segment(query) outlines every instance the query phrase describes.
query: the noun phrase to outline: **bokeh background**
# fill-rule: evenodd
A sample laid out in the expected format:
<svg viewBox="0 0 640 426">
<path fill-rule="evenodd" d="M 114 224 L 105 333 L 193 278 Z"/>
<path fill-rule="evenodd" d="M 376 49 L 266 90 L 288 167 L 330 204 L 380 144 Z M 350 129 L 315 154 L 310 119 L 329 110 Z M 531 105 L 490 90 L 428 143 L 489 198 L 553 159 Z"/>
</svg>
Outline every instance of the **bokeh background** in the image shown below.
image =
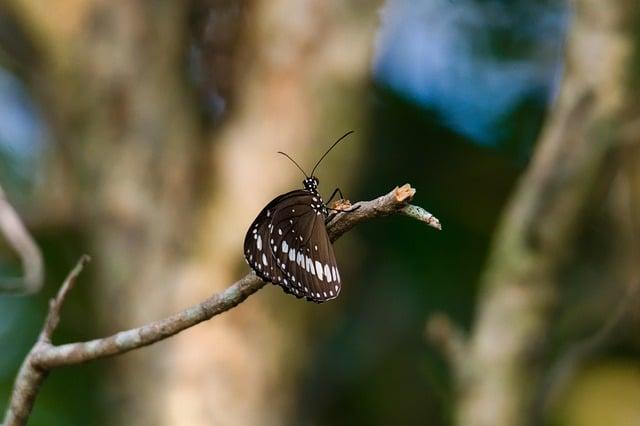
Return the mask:
<svg viewBox="0 0 640 426">
<path fill-rule="evenodd" d="M 269 285 L 232 311 L 156 345 L 120 357 L 53 371 L 39 394 L 30 425 L 528 425 L 640 425 L 640 249 L 640 6 L 636 0 L 384 0 L 193 0 L 189 1 L 5 0 L 0 4 L 0 184 L 36 239 L 46 260 L 44 288 L 34 296 L 0 295 L 0 411 L 6 406 L 17 369 L 39 332 L 49 299 L 80 255 L 89 252 L 94 259 L 65 306 L 57 343 L 90 339 L 161 318 L 221 290 L 248 272 L 240 251 L 245 230 L 261 207 L 276 195 L 301 184 L 300 172 L 275 152 L 283 149 L 308 168 L 335 138 L 352 129 L 357 133 L 331 153 L 317 172 L 325 196 L 339 185 L 350 200 L 370 199 L 408 181 L 419 190 L 414 201 L 440 218 L 441 233 L 400 216 L 362 224 L 335 244 L 345 286 L 339 299 L 320 305 L 302 302 Z M 0 237 L 0 277 L 20 276 L 20 261 Z"/>
</svg>

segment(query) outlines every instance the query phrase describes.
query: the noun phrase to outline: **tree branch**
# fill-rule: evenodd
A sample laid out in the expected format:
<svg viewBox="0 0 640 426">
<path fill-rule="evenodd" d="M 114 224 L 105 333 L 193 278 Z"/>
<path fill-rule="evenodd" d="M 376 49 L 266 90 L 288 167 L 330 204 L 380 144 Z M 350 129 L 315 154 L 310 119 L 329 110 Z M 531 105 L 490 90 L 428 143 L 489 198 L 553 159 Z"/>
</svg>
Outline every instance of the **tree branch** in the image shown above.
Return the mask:
<svg viewBox="0 0 640 426">
<path fill-rule="evenodd" d="M 28 231 L 17 213 L 9 203 L 1 187 L 0 188 L 0 231 L 4 236 L 8 243 L 18 255 L 21 261 L 24 272 L 23 278 L 4 280 L 0 281 L 0 293 L 6 293 L 29 294 L 39 291 L 42 285 L 43 279 L 43 262 L 41 253 L 33 238 Z"/>
<path fill-rule="evenodd" d="M 49 311 L 42 333 L 25 360 L 16 380 L 5 420 L 4 426 L 12 426 L 25 424 L 39 390 L 48 372 L 57 367 L 76 364 L 120 354 L 149 345 L 174 335 L 199 323 L 207 320 L 238 305 L 266 284 L 252 272 L 241 279 L 222 292 L 214 295 L 200 303 L 166 318 L 106 337 L 89 341 L 73 343 L 56 346 L 51 343 L 51 337 L 59 321 L 61 308 L 67 295 L 89 257 L 84 256 L 65 281 L 58 294 L 51 302 Z M 408 205 L 416 191 L 407 184 L 393 190 L 387 194 L 370 201 L 356 203 L 357 210 L 349 213 L 343 212 L 338 214 L 328 226 L 329 237 L 334 241 L 357 224 L 370 219 L 396 213 L 406 215 L 440 230 L 439 221 L 432 215 L 419 207 Z"/>
<path fill-rule="evenodd" d="M 457 324 L 456 324 L 446 315 L 442 313 L 434 313 L 427 321 L 425 332 L 426 337 L 440 352 L 451 369 L 456 378 L 455 382 L 460 388 L 464 382 L 466 354 L 468 344 L 467 337 Z"/>
</svg>

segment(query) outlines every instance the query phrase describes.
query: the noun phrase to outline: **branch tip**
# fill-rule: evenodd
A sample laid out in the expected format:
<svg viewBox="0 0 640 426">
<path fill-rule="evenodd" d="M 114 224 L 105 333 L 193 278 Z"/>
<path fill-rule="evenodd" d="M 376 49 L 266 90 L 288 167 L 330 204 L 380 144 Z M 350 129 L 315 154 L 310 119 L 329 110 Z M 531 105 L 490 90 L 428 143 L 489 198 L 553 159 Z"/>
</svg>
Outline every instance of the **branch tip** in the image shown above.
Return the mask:
<svg viewBox="0 0 640 426">
<path fill-rule="evenodd" d="M 407 183 L 400 187 L 395 187 L 395 197 L 398 202 L 408 202 L 412 199 L 416 192 L 416 189 L 411 187 L 411 185 Z"/>
<path fill-rule="evenodd" d="M 421 207 L 409 204 L 401 208 L 400 212 L 405 215 L 412 218 L 422 222 L 438 230 L 443 230 L 440 221 L 432 214 L 427 211 Z"/>
<path fill-rule="evenodd" d="M 91 260 L 90 256 L 85 254 L 81 256 L 76 265 L 66 278 L 56 296 L 50 299 L 49 304 L 49 312 L 45 321 L 41 335 L 41 341 L 50 342 L 53 334 L 59 323 L 62 306 L 68 294 L 73 287 L 78 277 L 87 263 Z"/>
<path fill-rule="evenodd" d="M 83 254 L 78 261 L 76 265 L 70 273 L 69 273 L 56 297 L 56 303 L 62 303 L 68 292 L 74 285 L 78 277 L 84 268 L 91 260 L 90 256 L 86 254 Z"/>
<path fill-rule="evenodd" d="M 457 325 L 453 323 L 449 317 L 443 313 L 434 313 L 427 321 L 425 329 L 425 337 L 438 349 L 457 375 L 462 375 L 466 357 L 467 343 L 465 334 Z"/>
</svg>

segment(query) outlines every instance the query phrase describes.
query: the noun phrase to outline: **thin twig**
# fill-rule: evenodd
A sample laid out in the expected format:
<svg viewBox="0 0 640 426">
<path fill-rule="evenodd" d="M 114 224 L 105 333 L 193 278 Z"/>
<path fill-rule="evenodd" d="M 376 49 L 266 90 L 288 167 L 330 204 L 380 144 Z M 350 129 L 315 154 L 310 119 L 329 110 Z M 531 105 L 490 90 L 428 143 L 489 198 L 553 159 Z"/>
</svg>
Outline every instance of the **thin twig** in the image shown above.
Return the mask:
<svg viewBox="0 0 640 426">
<path fill-rule="evenodd" d="M 42 285 L 43 279 L 43 262 L 41 253 L 33 238 L 24 225 L 22 221 L 17 213 L 8 201 L 1 187 L 0 188 L 0 233 L 2 233 L 10 246 L 16 252 L 20 258 L 24 272 L 23 278 L 3 279 L 0 283 L 0 293 L 29 294 L 39 291 Z"/>
<path fill-rule="evenodd" d="M 429 318 L 427 322 L 425 331 L 426 337 L 440 352 L 456 377 L 456 384 L 460 385 L 463 381 L 465 361 L 465 354 L 467 350 L 467 338 L 464 333 L 449 317 L 442 313 L 436 313 Z"/>
<path fill-rule="evenodd" d="M 399 211 L 399 212 L 407 216 L 426 223 L 428 225 L 438 230 L 443 230 L 439 221 L 435 216 L 424 209 L 418 206 L 408 205 Z"/>
<path fill-rule="evenodd" d="M 64 283 L 57 297 L 51 301 L 49 313 L 40 337 L 25 360 L 15 383 L 4 426 L 24 425 L 33 406 L 35 398 L 48 371 L 61 366 L 77 364 L 120 354 L 149 345 L 167 338 L 236 306 L 266 284 L 252 272 L 222 292 L 176 314 L 140 327 L 117 333 L 107 337 L 84 342 L 71 343 L 57 346 L 52 344 L 50 339 L 59 321 L 61 309 L 66 296 L 88 258 L 83 257 Z M 395 213 L 404 214 L 426 223 L 439 229 L 434 223 L 440 224 L 434 217 L 419 208 L 406 209 L 416 191 L 407 184 L 373 200 L 356 203 L 357 210 L 349 213 L 339 213 L 328 226 L 329 237 L 334 241 L 357 224 L 366 220 Z"/>
<path fill-rule="evenodd" d="M 86 264 L 90 261 L 90 257 L 87 255 L 83 255 L 78 262 L 74 269 L 68 275 L 55 298 L 52 298 L 49 303 L 49 312 L 44 325 L 42 332 L 39 339 L 44 342 L 50 342 L 54 332 L 58 325 L 60 320 L 61 310 L 68 294 L 73 287 L 78 277 Z"/>
<path fill-rule="evenodd" d="M 50 339 L 59 321 L 61 309 L 66 297 L 89 258 L 86 254 L 81 258 L 76 266 L 66 278 L 56 297 L 50 300 L 50 307 L 41 333 L 35 344 L 25 359 L 18 373 L 3 425 L 6 426 L 21 425 L 25 424 L 31 411 L 39 389 L 47 375 L 48 369 L 40 367 L 35 361 L 35 356 L 50 347 Z"/>
</svg>

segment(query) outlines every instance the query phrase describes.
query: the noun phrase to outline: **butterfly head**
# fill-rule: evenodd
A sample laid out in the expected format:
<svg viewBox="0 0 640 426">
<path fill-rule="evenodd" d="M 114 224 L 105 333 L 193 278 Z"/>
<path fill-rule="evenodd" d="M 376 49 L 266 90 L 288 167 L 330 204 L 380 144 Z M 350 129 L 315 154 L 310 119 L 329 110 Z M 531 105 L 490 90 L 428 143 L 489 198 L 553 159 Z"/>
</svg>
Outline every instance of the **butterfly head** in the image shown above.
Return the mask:
<svg viewBox="0 0 640 426">
<path fill-rule="evenodd" d="M 287 154 L 279 150 L 278 153 L 283 155 L 293 162 L 298 168 L 305 176 L 303 183 L 305 189 L 315 194 L 319 193 L 317 190 L 319 181 L 314 175 L 315 170 L 328 153 L 341 141 L 346 137 L 354 131 L 349 131 L 341 137 L 335 142 L 331 146 L 321 157 L 315 165 L 312 170 L 310 176 L 306 174 L 303 168 L 299 166 L 297 162 Z"/>
<path fill-rule="evenodd" d="M 305 189 L 312 192 L 317 192 L 319 181 L 315 176 L 311 176 L 304 179 L 303 184 Z"/>
</svg>

